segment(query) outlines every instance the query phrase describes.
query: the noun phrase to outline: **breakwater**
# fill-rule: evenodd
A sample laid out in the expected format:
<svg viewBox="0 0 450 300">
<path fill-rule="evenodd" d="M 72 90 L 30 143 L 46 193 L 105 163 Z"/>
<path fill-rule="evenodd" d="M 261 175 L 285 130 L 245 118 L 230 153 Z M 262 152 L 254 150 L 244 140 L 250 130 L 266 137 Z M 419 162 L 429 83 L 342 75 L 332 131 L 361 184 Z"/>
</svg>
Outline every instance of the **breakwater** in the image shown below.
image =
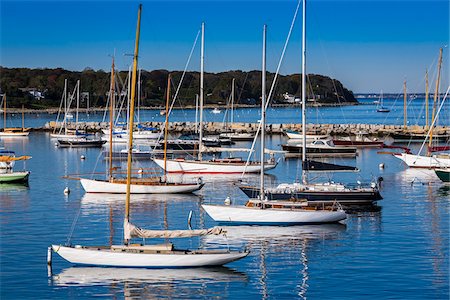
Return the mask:
<svg viewBox="0 0 450 300">
<path fill-rule="evenodd" d="M 383 136 L 396 133 L 401 133 L 426 134 L 427 131 L 425 126 L 412 125 L 405 127 L 401 125 L 367 124 L 307 124 L 307 132 L 317 134 L 325 134 L 341 136 L 348 136 L 357 134 L 363 132 L 372 136 Z M 204 124 L 204 129 L 206 134 L 218 134 L 228 130 L 230 131 L 245 132 L 251 133 L 256 131 L 258 127 L 258 123 L 230 123 L 226 129 L 223 122 L 208 122 Z M 280 134 L 287 130 L 302 131 L 302 125 L 296 123 L 292 124 L 266 124 L 266 133 L 271 134 Z M 172 133 L 187 133 L 194 132 L 196 128 L 196 122 L 169 122 L 169 131 Z M 78 129 L 89 132 L 98 132 L 109 127 L 109 122 L 85 122 L 78 124 Z M 44 127 L 32 129 L 35 131 L 52 131 L 59 128 L 63 125 L 61 122 L 47 122 Z M 450 134 L 450 126 L 437 126 L 434 131 L 435 134 Z M 161 122 L 144 122 L 143 125 L 150 127 L 160 128 L 165 123 Z M 68 123 L 68 129 L 75 129 L 75 123 Z"/>
</svg>

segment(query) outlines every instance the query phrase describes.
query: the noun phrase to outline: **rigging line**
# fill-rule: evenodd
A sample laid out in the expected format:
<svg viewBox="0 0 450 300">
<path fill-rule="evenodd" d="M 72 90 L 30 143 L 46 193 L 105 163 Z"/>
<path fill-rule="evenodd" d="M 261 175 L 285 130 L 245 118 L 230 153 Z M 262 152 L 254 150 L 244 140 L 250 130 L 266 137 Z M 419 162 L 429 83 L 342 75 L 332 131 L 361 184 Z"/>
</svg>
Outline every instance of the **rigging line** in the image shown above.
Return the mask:
<svg viewBox="0 0 450 300">
<path fill-rule="evenodd" d="M 181 86 L 190 63 L 196 45 L 201 31 L 199 30 L 197 33 L 197 34 L 192 47 L 186 63 L 176 91 L 173 97 L 172 102 L 168 111 L 169 117 L 171 113 L 176 100 L 177 100 L 178 95 L 181 88 Z M 158 144 L 161 139 L 161 135 L 160 135 L 157 140 L 157 142 Z M 182 108 L 181 103 L 181 99 L 180 101 L 180 105 Z M 154 150 L 156 149 L 156 145 L 155 144 Z"/>
<path fill-rule="evenodd" d="M 272 83 L 270 90 L 267 97 L 267 101 L 264 108 L 266 110 L 271 100 L 273 92 L 281 66 L 290 38 L 293 29 L 297 16 L 301 1 L 298 1 L 298 3 L 292 20 L 291 24 L 282 52 Z M 247 166 L 248 166 L 249 162 L 255 146 L 256 140 L 261 129 L 261 122 L 259 122 L 257 130 L 246 162 L 244 170 L 241 175 L 241 178 L 245 175 Z M 265 149 L 261 149 L 262 152 Z M 262 117 L 262 113 L 261 111 L 261 115 Z"/>
<path fill-rule="evenodd" d="M 75 227 L 80 215 L 81 211 L 82 205 L 80 204 L 76 215 L 71 225 L 71 228 L 67 237 L 66 246 L 70 246 L 70 241 L 73 235 Z"/>
</svg>

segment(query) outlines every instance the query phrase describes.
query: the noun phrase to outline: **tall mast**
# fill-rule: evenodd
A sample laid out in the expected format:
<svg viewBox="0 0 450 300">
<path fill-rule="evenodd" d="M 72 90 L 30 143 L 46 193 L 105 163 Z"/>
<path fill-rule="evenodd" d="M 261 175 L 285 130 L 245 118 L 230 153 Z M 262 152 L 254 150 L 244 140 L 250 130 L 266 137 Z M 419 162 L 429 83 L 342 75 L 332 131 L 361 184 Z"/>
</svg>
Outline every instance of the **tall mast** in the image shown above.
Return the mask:
<svg viewBox="0 0 450 300">
<path fill-rule="evenodd" d="M 199 96 L 200 95 L 196 94 L 195 101 L 195 133 L 198 133 L 198 108 Z"/>
<path fill-rule="evenodd" d="M 199 124 L 199 143 L 198 156 L 198 160 L 202 161 L 202 148 L 203 142 L 202 144 L 203 132 L 203 114 L 204 92 L 204 26 L 204 22 L 202 22 L 201 27 L 201 55 L 200 76 L 200 93 L 199 97 L 200 103 L 200 114 L 199 119 L 200 117 Z"/>
<path fill-rule="evenodd" d="M 125 218 L 124 223 L 127 224 L 129 220 L 130 210 L 130 201 L 131 179 L 131 173 L 132 151 L 133 139 L 134 107 L 136 92 L 136 83 L 138 59 L 139 42 L 140 32 L 140 24 L 141 18 L 142 4 L 139 5 L 137 24 L 136 35 L 135 48 L 133 60 L 132 80 L 131 89 L 130 107 L 129 114 L 129 120 L 128 135 L 129 139 L 128 144 L 127 170 L 127 182 L 126 197 L 125 214 Z M 124 244 L 128 244 L 128 240 L 124 240 Z"/>
<path fill-rule="evenodd" d="M 302 96 L 301 94 L 302 102 L 302 135 L 303 139 L 302 152 L 302 180 L 303 184 L 307 184 L 307 176 L 305 168 L 306 168 L 306 0 L 303 0 L 302 7 L 303 16 L 302 25 Z"/>
<path fill-rule="evenodd" d="M 406 83 L 406 79 L 404 82 L 404 122 L 403 126 L 405 130 L 407 126 L 407 98 Z"/>
<path fill-rule="evenodd" d="M 264 142 L 265 136 L 265 121 L 266 113 L 265 109 L 266 95 L 266 35 L 267 25 L 264 25 L 263 30 L 263 38 L 262 61 L 262 84 L 261 107 L 261 161 L 260 184 L 260 199 L 262 202 L 265 198 L 264 185 L 264 158 L 265 140 Z"/>
<path fill-rule="evenodd" d="M 4 118 L 4 132 L 6 128 L 6 115 L 7 117 L 6 110 L 6 92 L 3 97 L 4 107 L 4 112 L 3 110 Z"/>
<path fill-rule="evenodd" d="M 429 89 L 428 74 L 428 70 L 426 70 L 426 78 L 425 95 L 426 113 L 426 122 L 425 129 L 428 130 L 429 128 Z"/>
<path fill-rule="evenodd" d="M 24 132 L 24 106 L 22 103 L 22 132 Z"/>
<path fill-rule="evenodd" d="M 232 87 L 231 96 L 232 94 L 231 101 L 231 109 L 230 124 L 231 122 L 230 128 L 231 128 L 234 121 L 234 107 L 235 85 L 235 78 L 233 78 L 232 81 Z"/>
<path fill-rule="evenodd" d="M 138 86 L 137 101 L 137 119 L 139 125 L 141 123 L 140 114 L 140 109 L 141 91 L 141 67 L 139 70 L 138 79 L 138 83 L 137 81 Z"/>
<path fill-rule="evenodd" d="M 167 148 L 168 128 L 169 109 L 170 93 L 171 75 L 169 72 L 167 90 L 166 101 L 165 120 L 165 124 L 164 143 L 164 179 L 166 182 L 167 178 L 167 152 Z"/>
<path fill-rule="evenodd" d="M 64 120 L 64 124 L 65 135 L 67 135 L 67 115 L 68 111 L 67 102 L 67 79 L 65 79 L 64 88 L 64 107 L 65 111 Z"/>
<path fill-rule="evenodd" d="M 78 80 L 77 83 L 77 101 L 76 118 L 76 134 L 78 131 L 78 127 L 79 111 L 79 92 L 80 80 Z"/>
<path fill-rule="evenodd" d="M 435 120 L 436 116 L 435 117 L 436 112 L 438 96 L 439 94 L 440 76 L 442 60 L 442 54 L 443 50 L 444 49 L 440 48 L 440 51 L 438 63 L 438 73 L 435 90 L 433 103 L 432 120 L 432 124 L 435 124 Z M 433 128 L 431 129 L 428 148 L 430 149 L 430 148 L 432 145 L 433 132 Z M 429 150 L 428 153 L 429 155 L 431 154 Z"/>
<path fill-rule="evenodd" d="M 113 115 L 115 104 L 115 70 L 114 55 L 112 59 L 111 77 L 110 98 L 110 113 L 109 111 L 110 117 L 109 139 L 109 175 L 110 181 L 112 180 L 113 176 L 112 158 L 113 152 L 113 131 L 114 115 Z"/>
</svg>

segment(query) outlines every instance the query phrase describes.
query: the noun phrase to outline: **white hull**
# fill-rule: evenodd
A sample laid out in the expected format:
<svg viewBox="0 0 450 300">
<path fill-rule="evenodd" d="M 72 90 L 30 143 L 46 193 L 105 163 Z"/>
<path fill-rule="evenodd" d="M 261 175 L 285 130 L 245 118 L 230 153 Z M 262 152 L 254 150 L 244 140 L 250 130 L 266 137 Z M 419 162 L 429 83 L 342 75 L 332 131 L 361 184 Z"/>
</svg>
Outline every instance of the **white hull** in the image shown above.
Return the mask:
<svg viewBox="0 0 450 300">
<path fill-rule="evenodd" d="M 183 160 L 167 160 L 167 172 L 174 173 L 185 173 L 200 174 L 204 173 L 213 174 L 226 174 L 241 173 L 245 171 L 247 173 L 253 173 L 260 172 L 262 166 L 258 163 L 253 163 L 245 167 L 245 162 L 241 163 L 234 163 L 215 161 L 205 161 Z M 276 163 L 265 163 L 264 168 L 265 171 L 270 170 L 276 167 Z M 164 169 L 164 160 L 153 158 L 154 162 Z"/>
<path fill-rule="evenodd" d="M 148 132 L 142 131 L 144 132 L 134 132 L 133 134 L 133 138 L 134 140 L 139 139 L 158 139 L 158 138 L 163 135 L 159 132 Z M 127 139 L 128 139 L 128 133 L 124 132 L 125 133 L 115 133 L 115 135 L 120 135 L 120 137 Z M 105 131 L 107 130 L 102 130 L 103 134 L 109 138 L 109 129 L 106 133 Z"/>
<path fill-rule="evenodd" d="M 408 167 L 419 168 L 443 168 L 450 167 L 450 155 L 434 155 L 429 157 L 427 156 L 416 155 L 404 153 L 393 155 L 400 159 L 408 165 Z"/>
<path fill-rule="evenodd" d="M 248 252 L 225 252 L 221 251 L 201 252 L 203 251 L 193 252 L 175 251 L 168 253 L 143 253 L 121 252 L 112 251 L 108 248 L 86 248 L 76 247 L 78 248 L 56 245 L 52 245 L 53 251 L 57 253 L 66 260 L 74 264 L 83 265 L 101 266 L 122 267 L 164 268 L 182 268 L 212 266 L 220 266 L 242 258 L 248 255 Z"/>
<path fill-rule="evenodd" d="M 236 141 L 243 140 L 245 141 L 254 139 L 254 137 L 255 135 L 251 133 L 221 133 L 219 136 L 219 138 L 229 138 L 232 140 Z"/>
<path fill-rule="evenodd" d="M 203 187 L 203 183 L 194 183 L 190 184 L 168 185 L 161 184 L 149 185 L 143 185 L 131 184 L 131 194 L 163 194 L 186 193 L 190 193 L 198 190 Z M 84 179 L 80 179 L 81 184 L 87 193 L 103 193 L 122 194 L 126 194 L 126 183 L 113 183 L 105 181 L 98 180 Z"/>
<path fill-rule="evenodd" d="M 272 208 L 262 209 L 258 207 L 235 206 L 213 205 L 202 205 L 203 208 L 213 220 L 219 223 L 237 224 L 258 225 L 293 225 L 308 224 L 331 223 L 338 222 L 347 218 L 344 211 L 339 210 L 335 211 L 305 210 L 273 209 Z"/>
<path fill-rule="evenodd" d="M 329 135 L 306 135 L 306 140 L 308 141 L 312 141 L 321 139 L 325 139 L 329 138 Z M 303 135 L 300 133 L 289 132 L 285 132 L 288 138 L 291 139 L 298 139 L 302 140 L 303 139 Z"/>
<path fill-rule="evenodd" d="M 29 135 L 29 132 L 0 132 L 0 137 L 25 137 Z"/>
</svg>

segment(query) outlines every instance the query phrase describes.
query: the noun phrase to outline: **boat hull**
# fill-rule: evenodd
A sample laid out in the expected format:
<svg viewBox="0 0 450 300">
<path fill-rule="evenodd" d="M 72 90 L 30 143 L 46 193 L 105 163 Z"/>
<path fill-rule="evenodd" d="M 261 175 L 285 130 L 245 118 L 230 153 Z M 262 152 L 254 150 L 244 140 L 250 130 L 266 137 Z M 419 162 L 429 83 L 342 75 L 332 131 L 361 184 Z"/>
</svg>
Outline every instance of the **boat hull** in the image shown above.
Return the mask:
<svg viewBox="0 0 450 300">
<path fill-rule="evenodd" d="M 146 184 L 138 185 L 140 184 L 131 184 L 130 192 L 133 194 L 164 194 L 187 193 L 191 193 L 195 191 L 199 190 L 203 187 L 204 183 L 198 182 L 200 183 L 184 184 L 161 184 L 157 183 L 148 185 Z M 87 193 L 101 193 L 122 194 L 126 193 L 126 183 L 112 183 L 107 181 L 87 179 L 79 179 L 82 186 Z"/>
<path fill-rule="evenodd" d="M 58 139 L 58 146 L 61 147 L 85 147 L 83 148 L 90 147 L 102 147 L 102 145 L 106 143 L 106 141 L 100 140 L 87 140 L 83 141 L 75 140 L 68 140 Z"/>
<path fill-rule="evenodd" d="M 206 161 L 172 160 L 167 160 L 167 172 L 172 173 L 199 174 L 239 174 L 244 172 L 249 173 L 255 173 L 261 171 L 261 165 L 258 163 L 249 164 L 246 168 L 245 164 L 245 160 L 238 163 L 234 162 Z M 263 166 L 265 171 L 270 170 L 276 167 L 276 163 L 267 163 Z M 165 164 L 163 159 L 153 158 L 154 162 L 164 169 Z"/>
<path fill-rule="evenodd" d="M 356 148 L 344 147 L 331 147 L 327 148 L 323 147 L 314 147 L 306 146 L 306 153 L 308 157 L 325 157 L 323 156 L 332 157 L 357 157 L 357 152 Z M 283 151 L 287 151 L 287 154 L 293 154 L 298 155 L 302 154 L 302 145 L 295 145 L 283 144 L 282 147 Z"/>
<path fill-rule="evenodd" d="M 29 135 L 29 132 L 0 132 L 0 137 L 25 137 Z"/>
<path fill-rule="evenodd" d="M 450 183 L 450 169 L 436 169 L 435 172 L 437 176 L 438 176 L 440 180 L 446 183 Z"/>
<path fill-rule="evenodd" d="M 402 160 L 408 167 L 417 168 L 430 168 L 428 169 L 437 168 L 450 168 L 450 155 L 449 158 L 439 157 L 435 155 L 429 157 L 425 156 L 403 153 L 398 154 L 394 154 L 394 156 Z"/>
<path fill-rule="evenodd" d="M 327 203 L 331 204 L 336 201 L 343 205 L 352 205 L 371 204 L 376 201 L 383 199 L 378 190 L 360 192 L 356 190 L 352 191 L 274 191 L 266 190 L 265 192 L 268 200 L 278 200 L 301 199 L 305 199 L 312 202 L 316 201 L 322 203 Z M 240 186 L 238 187 L 250 198 L 258 199 L 260 191 L 258 187 L 250 186 Z"/>
<path fill-rule="evenodd" d="M 266 209 L 262 209 L 258 207 L 233 206 L 213 205 L 202 205 L 203 208 L 212 219 L 220 224 L 247 225 L 291 225 L 314 224 L 335 223 L 340 221 L 346 219 L 346 214 L 342 211 L 299 210 Z"/>
<path fill-rule="evenodd" d="M 212 252 L 202 251 L 193 252 L 187 251 L 174 251 L 170 253 L 140 253 L 136 250 L 137 253 L 129 252 L 117 252 L 105 247 L 71 247 L 56 245 L 52 245 L 53 251 L 58 254 L 64 259 L 74 264 L 81 265 L 112 267 L 130 267 L 153 268 L 184 268 L 214 266 L 220 266 L 234 261 L 243 258 L 249 254 L 247 252 L 210 251 Z"/>
<path fill-rule="evenodd" d="M 362 148 L 363 147 L 373 147 L 380 148 L 385 144 L 381 141 L 358 141 L 344 140 L 340 140 L 336 139 L 332 142 L 337 146 L 341 146 L 358 147 Z"/>
<path fill-rule="evenodd" d="M 26 171 L 24 172 L 18 172 L 4 173 L 0 173 L 0 184 L 7 183 L 24 183 L 28 182 L 28 180 L 30 172 Z"/>
</svg>

